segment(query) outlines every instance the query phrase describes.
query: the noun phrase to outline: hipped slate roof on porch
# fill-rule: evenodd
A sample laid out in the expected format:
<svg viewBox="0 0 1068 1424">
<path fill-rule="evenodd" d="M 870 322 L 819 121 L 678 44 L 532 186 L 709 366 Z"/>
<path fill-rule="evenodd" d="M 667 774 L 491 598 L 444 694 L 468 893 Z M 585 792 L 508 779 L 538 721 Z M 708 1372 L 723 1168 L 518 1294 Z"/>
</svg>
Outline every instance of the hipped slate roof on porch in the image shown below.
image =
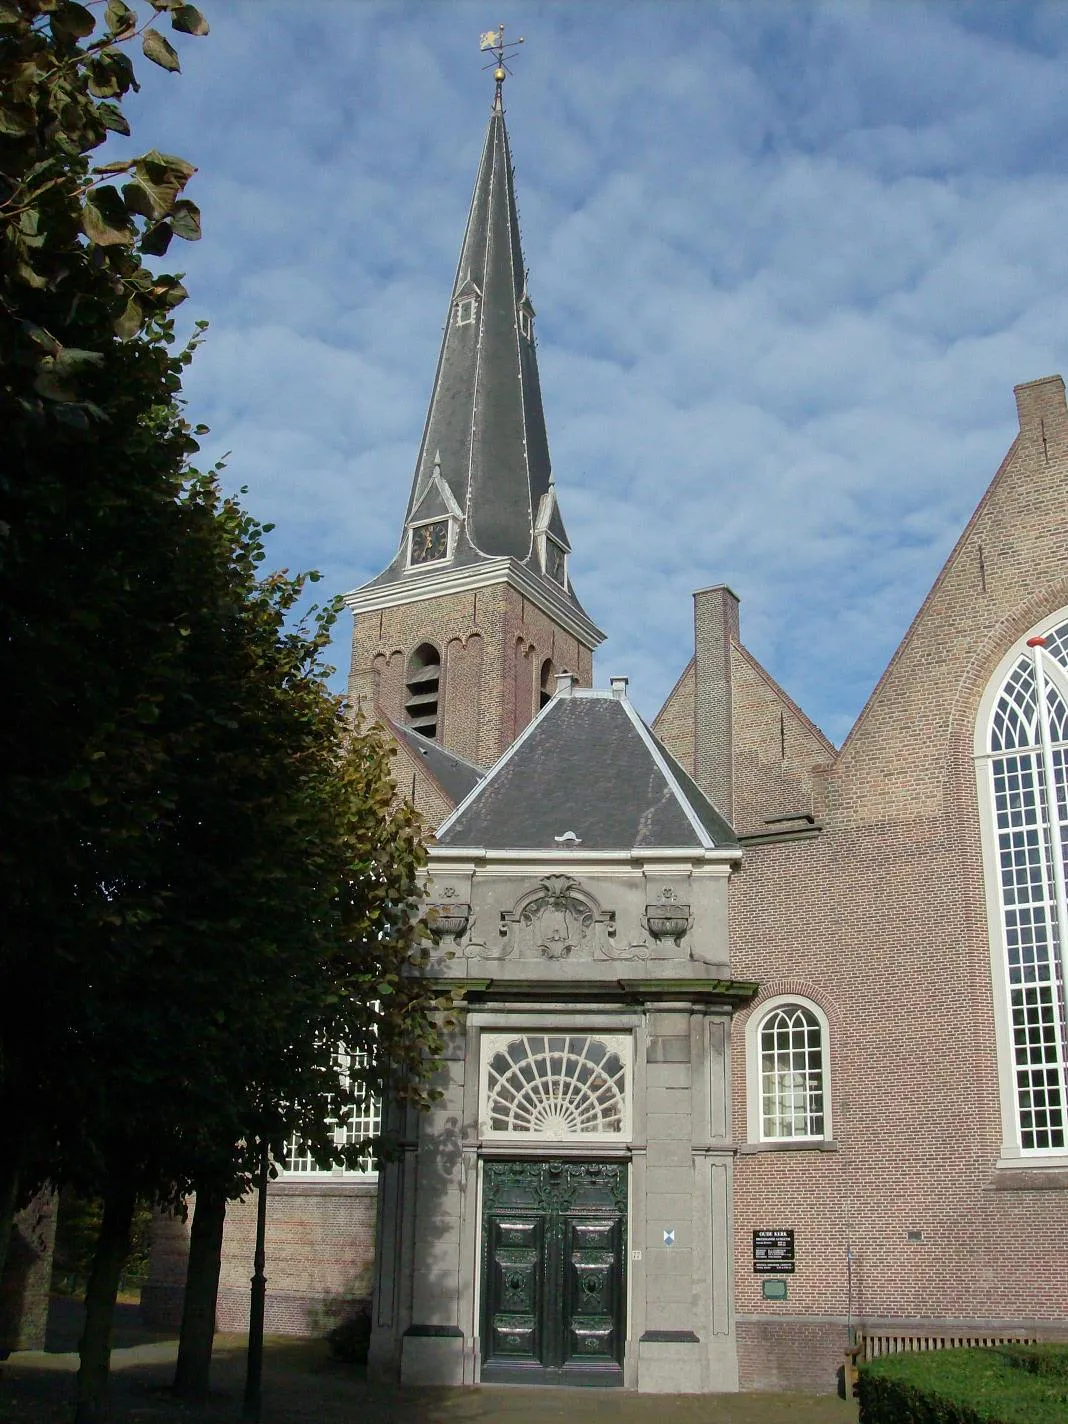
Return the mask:
<svg viewBox="0 0 1068 1424">
<path fill-rule="evenodd" d="M 591 690 L 577 690 L 555 697 L 439 830 L 438 844 L 452 848 L 561 850 L 567 848 L 569 831 L 577 837 L 573 848 L 588 851 L 725 848 L 738 846 L 734 831 L 698 787 L 647 728 L 629 702 L 618 694 Z"/>
</svg>

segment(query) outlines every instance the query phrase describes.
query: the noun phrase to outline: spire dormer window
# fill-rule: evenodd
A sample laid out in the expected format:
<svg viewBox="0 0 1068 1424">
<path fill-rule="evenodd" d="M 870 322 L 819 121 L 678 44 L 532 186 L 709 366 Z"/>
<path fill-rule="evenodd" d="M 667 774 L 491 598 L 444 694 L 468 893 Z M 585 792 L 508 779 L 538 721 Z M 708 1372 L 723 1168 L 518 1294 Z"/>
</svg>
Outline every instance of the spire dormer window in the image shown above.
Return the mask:
<svg viewBox="0 0 1068 1424">
<path fill-rule="evenodd" d="M 456 304 L 456 323 L 458 327 L 475 323 L 477 311 L 477 299 L 471 295 L 458 300 Z"/>
<path fill-rule="evenodd" d="M 565 549 L 551 535 L 545 534 L 543 538 L 543 570 L 551 579 L 562 587 L 567 588 L 567 555 Z"/>
<path fill-rule="evenodd" d="M 535 313 L 532 304 L 524 291 L 517 308 L 518 329 L 522 337 L 531 342 L 533 341 L 533 322 Z"/>
</svg>

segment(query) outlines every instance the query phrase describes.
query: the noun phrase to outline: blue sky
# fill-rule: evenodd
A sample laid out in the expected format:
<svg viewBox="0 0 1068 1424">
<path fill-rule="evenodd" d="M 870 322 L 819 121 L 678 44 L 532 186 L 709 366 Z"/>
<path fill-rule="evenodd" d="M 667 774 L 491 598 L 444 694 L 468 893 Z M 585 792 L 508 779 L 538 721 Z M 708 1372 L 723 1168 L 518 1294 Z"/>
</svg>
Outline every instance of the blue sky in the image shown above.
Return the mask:
<svg viewBox="0 0 1068 1424">
<path fill-rule="evenodd" d="M 625 672 L 641 712 L 653 717 L 692 652 L 692 589 L 725 581 L 741 596 L 742 638 L 833 741 L 842 741 L 1016 432 L 1012 385 L 1068 369 L 1065 235 L 1068 230 L 1068 5 L 1011 3 L 715 3 L 711 0 L 577 0 L 486 6 L 446 1 L 325 0 L 312 4 L 202 0 L 212 35 L 181 44 L 181 77 L 138 62 L 143 91 L 128 102 L 135 151 L 157 146 L 200 165 L 188 191 L 204 212 L 203 242 L 173 245 L 166 265 L 185 269 L 191 296 L 183 314 L 212 324 L 186 382 L 191 418 L 211 425 L 204 461 L 229 450 L 228 479 L 260 519 L 273 521 L 272 564 L 322 570 L 329 592 L 355 588 L 390 561 L 399 535 L 492 90 L 477 36 L 500 21 L 526 40 L 505 91 L 555 477 L 572 544 L 575 590 L 607 635 L 595 680 Z M 335 661 L 346 668 L 348 627 L 341 628 Z"/>
</svg>

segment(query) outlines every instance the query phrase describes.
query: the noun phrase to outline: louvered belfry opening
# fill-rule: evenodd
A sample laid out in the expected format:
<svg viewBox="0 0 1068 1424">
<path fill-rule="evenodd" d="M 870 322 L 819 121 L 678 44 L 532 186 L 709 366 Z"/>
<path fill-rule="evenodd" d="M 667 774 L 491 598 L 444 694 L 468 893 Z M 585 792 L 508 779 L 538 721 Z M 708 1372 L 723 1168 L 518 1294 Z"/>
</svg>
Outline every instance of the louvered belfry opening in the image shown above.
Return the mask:
<svg viewBox="0 0 1068 1424">
<path fill-rule="evenodd" d="M 430 739 L 437 737 L 441 661 L 439 652 L 432 644 L 424 643 L 413 652 L 409 660 L 406 688 L 405 714 L 409 725 L 416 731 Z"/>
</svg>

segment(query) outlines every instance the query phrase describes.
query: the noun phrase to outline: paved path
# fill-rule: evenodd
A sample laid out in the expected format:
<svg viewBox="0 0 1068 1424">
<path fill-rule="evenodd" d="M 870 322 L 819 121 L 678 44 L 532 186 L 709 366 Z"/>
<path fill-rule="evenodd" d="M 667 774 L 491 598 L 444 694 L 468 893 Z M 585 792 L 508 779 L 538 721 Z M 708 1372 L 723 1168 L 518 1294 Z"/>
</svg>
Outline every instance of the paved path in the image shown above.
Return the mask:
<svg viewBox="0 0 1068 1424">
<path fill-rule="evenodd" d="M 405 1389 L 366 1383 L 353 1368 L 333 1362 L 316 1342 L 276 1339 L 268 1342 L 265 1359 L 263 1424 L 494 1424 L 666 1424 L 856 1424 L 856 1407 L 835 1397 L 774 1394 L 640 1396 L 618 1390 L 547 1389 L 489 1386 L 472 1389 Z M 215 1424 L 240 1418 L 244 1371 L 243 1345 L 236 1337 L 219 1336 L 213 1368 L 213 1396 L 206 1408 L 192 1409 L 172 1399 L 167 1391 L 177 1351 L 175 1341 L 144 1343 L 114 1350 L 111 1398 L 114 1424 Z M 0 1424 L 62 1424 L 68 1417 L 78 1356 L 66 1353 L 19 1352 L 0 1369 Z"/>
</svg>

